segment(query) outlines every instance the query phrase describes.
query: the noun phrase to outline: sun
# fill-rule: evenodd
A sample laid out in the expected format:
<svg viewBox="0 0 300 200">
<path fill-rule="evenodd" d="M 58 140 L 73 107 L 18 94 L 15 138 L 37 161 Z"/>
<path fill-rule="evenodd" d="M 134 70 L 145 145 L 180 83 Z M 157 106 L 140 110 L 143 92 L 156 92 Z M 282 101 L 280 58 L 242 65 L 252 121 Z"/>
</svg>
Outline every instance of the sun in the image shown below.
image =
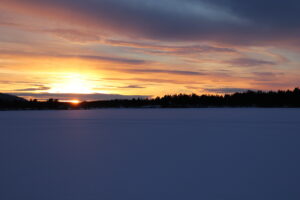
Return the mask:
<svg viewBox="0 0 300 200">
<path fill-rule="evenodd" d="M 68 102 L 73 104 L 76 105 L 80 103 L 80 101 L 78 100 L 74 100 L 76 99 L 72 100 L 68 101 Z"/>
<path fill-rule="evenodd" d="M 47 92 L 52 93 L 62 93 L 81 94 L 89 94 L 94 92 L 93 89 L 94 86 L 92 82 L 86 77 L 80 74 L 67 74 L 61 78 L 58 83 L 53 83 L 51 89 Z"/>
</svg>

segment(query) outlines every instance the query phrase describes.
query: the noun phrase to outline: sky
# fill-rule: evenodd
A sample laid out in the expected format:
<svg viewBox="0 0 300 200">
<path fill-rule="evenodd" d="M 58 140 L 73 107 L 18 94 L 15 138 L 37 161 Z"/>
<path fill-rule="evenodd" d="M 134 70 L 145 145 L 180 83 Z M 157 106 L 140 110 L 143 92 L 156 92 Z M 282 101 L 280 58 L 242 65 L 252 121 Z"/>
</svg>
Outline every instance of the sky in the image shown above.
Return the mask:
<svg viewBox="0 0 300 200">
<path fill-rule="evenodd" d="M 251 90 L 267 90 L 292 89 L 300 85 L 300 36 L 300 2 L 295 0 L 166 0 L 22 0 L 0 0 L 0 92 L 14 94 L 27 98 L 36 98 L 40 99 L 57 98 L 64 100 L 77 99 L 86 100 L 162 96 L 166 94 L 184 93 L 209 94 L 220 94 Z"/>
</svg>

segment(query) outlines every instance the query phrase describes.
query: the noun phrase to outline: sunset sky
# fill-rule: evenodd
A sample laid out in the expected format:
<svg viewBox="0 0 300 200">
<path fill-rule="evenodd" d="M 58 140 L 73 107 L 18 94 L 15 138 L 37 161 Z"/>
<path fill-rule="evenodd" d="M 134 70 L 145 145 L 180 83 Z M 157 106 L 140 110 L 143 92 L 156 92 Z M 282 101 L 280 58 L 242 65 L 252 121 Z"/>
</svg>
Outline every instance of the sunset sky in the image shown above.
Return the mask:
<svg viewBox="0 0 300 200">
<path fill-rule="evenodd" d="M 28 98 L 44 99 L 49 98 L 90 100 L 95 99 L 128 98 L 135 96 L 159 96 L 178 93 L 217 94 L 229 93 L 251 89 L 262 90 L 291 89 L 300 85 L 300 2 L 295 0 L 192 0 L 0 0 L 0 92 L 14 94 Z"/>
</svg>

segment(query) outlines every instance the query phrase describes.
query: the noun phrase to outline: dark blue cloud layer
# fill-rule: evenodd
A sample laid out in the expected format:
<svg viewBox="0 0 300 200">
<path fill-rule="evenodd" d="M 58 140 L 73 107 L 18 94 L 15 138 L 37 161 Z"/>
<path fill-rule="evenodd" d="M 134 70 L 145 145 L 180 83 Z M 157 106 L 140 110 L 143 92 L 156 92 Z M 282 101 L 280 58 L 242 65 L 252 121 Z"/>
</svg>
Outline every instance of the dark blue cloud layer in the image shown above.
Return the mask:
<svg viewBox="0 0 300 200">
<path fill-rule="evenodd" d="M 259 44 L 267 42 L 277 42 L 292 43 L 299 42 L 298 36 L 300 32 L 300 2 L 295 0 L 288 0 L 284 1 L 280 0 L 214 0 L 163 0 L 159 1 L 155 0 L 142 1 L 134 0 L 30 0 L 4 0 L 4 5 L 13 2 L 26 5 L 27 9 L 33 8 L 42 10 L 51 15 L 51 10 L 56 9 L 59 15 L 63 16 L 66 20 L 86 22 L 90 25 L 124 35 L 161 40 L 208 40 L 240 44 Z"/>
</svg>

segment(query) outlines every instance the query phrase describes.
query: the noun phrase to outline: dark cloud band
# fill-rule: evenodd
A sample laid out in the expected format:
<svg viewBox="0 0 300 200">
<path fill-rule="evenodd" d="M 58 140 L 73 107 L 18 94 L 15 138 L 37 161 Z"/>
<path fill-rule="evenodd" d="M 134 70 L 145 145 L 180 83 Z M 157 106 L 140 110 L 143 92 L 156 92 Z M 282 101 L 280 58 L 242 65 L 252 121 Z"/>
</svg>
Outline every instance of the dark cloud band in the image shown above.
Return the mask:
<svg viewBox="0 0 300 200">
<path fill-rule="evenodd" d="M 130 0 L 40 0 L 3 0 L 2 5 L 11 8 L 46 16 L 55 19 L 61 19 L 67 22 L 77 23 L 107 32 L 142 38 L 149 38 L 159 40 L 206 40 L 239 44 L 257 44 L 269 42 L 292 42 L 299 41 L 300 26 L 299 16 L 300 18 L 300 2 L 293 0 L 282 1 L 278 0 L 256 0 L 250 1 L 232 0 L 228 1 L 222 0 L 176 0 L 172 1 L 168 0 L 163 0 L 159 1 L 155 0 L 144 1 Z"/>
</svg>

